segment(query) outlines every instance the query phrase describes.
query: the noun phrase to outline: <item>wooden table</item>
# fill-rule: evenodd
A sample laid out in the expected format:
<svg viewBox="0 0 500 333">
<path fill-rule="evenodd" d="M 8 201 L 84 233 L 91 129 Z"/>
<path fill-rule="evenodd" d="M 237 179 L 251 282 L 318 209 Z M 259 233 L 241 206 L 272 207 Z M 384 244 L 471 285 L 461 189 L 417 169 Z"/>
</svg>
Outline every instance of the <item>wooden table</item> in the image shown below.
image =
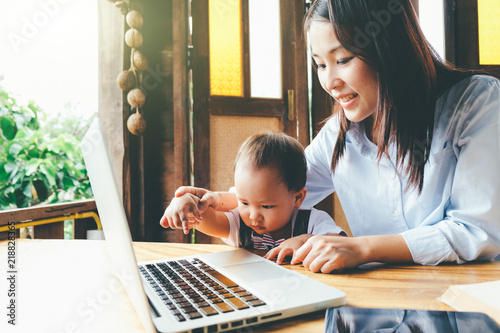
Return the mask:
<svg viewBox="0 0 500 333">
<path fill-rule="evenodd" d="M 143 332 L 142 326 L 126 294 L 111 269 L 106 247 L 104 241 L 76 240 L 16 240 L 16 326 L 9 325 L 6 306 L 10 300 L 7 294 L 9 288 L 7 260 L 7 241 L 0 242 L 0 271 L 5 272 L 0 278 L 0 308 L 4 309 L 0 321 L 0 332 L 25 332 L 29 331 L 50 332 Z M 319 274 L 309 272 L 300 265 L 286 267 L 347 292 L 347 306 L 361 307 L 448 310 L 453 310 L 436 299 L 452 284 L 465 284 L 491 281 L 500 279 L 500 261 L 460 265 L 448 264 L 438 266 L 400 265 L 367 266 L 333 274 Z M 233 249 L 225 245 L 153 243 L 134 243 L 137 260 L 142 261 L 228 250 Z M 324 311 L 322 311 L 253 328 L 254 332 L 312 332 L 322 332 L 324 328 Z"/>
</svg>

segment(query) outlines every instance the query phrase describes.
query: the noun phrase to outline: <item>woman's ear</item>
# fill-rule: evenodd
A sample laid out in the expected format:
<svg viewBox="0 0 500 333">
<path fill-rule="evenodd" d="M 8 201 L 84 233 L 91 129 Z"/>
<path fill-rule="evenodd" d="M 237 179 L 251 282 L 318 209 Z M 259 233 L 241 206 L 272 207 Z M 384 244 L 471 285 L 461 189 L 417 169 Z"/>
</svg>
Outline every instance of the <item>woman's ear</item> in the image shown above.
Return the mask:
<svg viewBox="0 0 500 333">
<path fill-rule="evenodd" d="M 304 186 L 302 189 L 295 193 L 295 198 L 294 207 L 299 208 L 304 200 L 307 192 L 307 190 Z"/>
</svg>

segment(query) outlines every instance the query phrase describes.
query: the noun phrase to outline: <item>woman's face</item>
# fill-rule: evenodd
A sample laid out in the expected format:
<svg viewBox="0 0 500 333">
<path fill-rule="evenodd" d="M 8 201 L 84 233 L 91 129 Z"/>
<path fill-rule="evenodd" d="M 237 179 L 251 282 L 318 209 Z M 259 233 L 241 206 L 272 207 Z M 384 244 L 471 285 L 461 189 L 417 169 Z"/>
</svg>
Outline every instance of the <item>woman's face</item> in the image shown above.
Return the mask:
<svg viewBox="0 0 500 333">
<path fill-rule="evenodd" d="M 313 58 L 317 66 L 317 71 L 319 80 L 323 88 L 340 104 L 344 111 L 347 118 L 353 122 L 360 122 L 371 116 L 375 111 L 377 107 L 378 93 L 376 74 L 370 66 L 359 58 L 354 56 L 341 46 L 334 32 L 332 25 L 326 21 L 318 21 L 316 20 L 311 23 L 309 31 Z"/>
</svg>

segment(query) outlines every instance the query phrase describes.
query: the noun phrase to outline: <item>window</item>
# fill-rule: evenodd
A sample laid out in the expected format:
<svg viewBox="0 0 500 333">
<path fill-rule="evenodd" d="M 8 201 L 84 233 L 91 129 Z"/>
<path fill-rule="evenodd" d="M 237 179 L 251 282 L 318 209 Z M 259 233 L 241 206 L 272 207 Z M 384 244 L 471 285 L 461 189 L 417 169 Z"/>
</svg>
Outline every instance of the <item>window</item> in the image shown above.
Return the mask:
<svg viewBox="0 0 500 333">
<path fill-rule="evenodd" d="M 98 96 L 97 17 L 97 1 L 49 1 L 28 0 L 4 3 L 0 15 L 0 29 L 5 35 L 0 41 L 0 60 L 0 118 L 2 122 L 0 133 L 0 209 L 12 209 L 87 198 L 92 196 L 78 144 L 97 111 Z M 69 223 L 65 229 L 72 229 Z"/>
<path fill-rule="evenodd" d="M 424 34 L 432 46 L 443 59 L 445 58 L 445 42 L 444 19 L 444 4 L 443 0 L 419 0 L 419 19 L 421 28 Z"/>
<path fill-rule="evenodd" d="M 498 0 L 478 0 L 478 24 L 479 46 L 479 65 L 500 65 L 500 19 L 499 21 L 500 13 L 500 8 Z"/>
</svg>

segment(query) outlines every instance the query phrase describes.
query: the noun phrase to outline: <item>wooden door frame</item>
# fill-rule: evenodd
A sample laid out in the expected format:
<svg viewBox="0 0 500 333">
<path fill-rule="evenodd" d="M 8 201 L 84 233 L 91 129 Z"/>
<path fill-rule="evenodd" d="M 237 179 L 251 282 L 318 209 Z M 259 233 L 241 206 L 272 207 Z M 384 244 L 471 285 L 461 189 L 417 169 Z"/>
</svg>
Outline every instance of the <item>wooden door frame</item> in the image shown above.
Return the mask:
<svg viewBox="0 0 500 333">
<path fill-rule="evenodd" d="M 163 240 L 168 237 L 158 223 L 166 205 L 167 197 L 172 197 L 174 193 L 162 193 L 165 178 L 185 180 L 166 174 L 161 157 L 177 154 L 176 159 L 180 161 L 186 156 L 185 149 L 174 149 L 173 123 L 171 116 L 175 104 L 178 111 L 186 106 L 182 101 L 182 94 L 188 92 L 187 88 L 182 91 L 172 89 L 172 52 L 176 52 L 175 65 L 185 66 L 187 53 L 181 44 L 176 50 L 172 46 L 173 28 L 179 36 L 186 30 L 187 20 L 171 22 L 173 10 L 179 13 L 186 9 L 186 0 L 143 0 L 143 15 L 148 18 L 141 30 L 145 38 L 141 51 L 149 61 L 148 69 L 143 73 L 143 89 L 147 96 L 146 102 L 141 111 L 147 121 L 147 129 L 142 137 L 134 136 L 128 131 L 126 123 L 131 110 L 126 100 L 126 94 L 116 85 L 116 77 L 122 70 L 130 68 L 130 49 L 124 42 L 125 31 L 129 28 L 125 23 L 123 14 L 109 1 L 99 1 L 99 108 L 98 115 L 102 122 L 107 141 L 116 184 L 122 198 L 131 233 L 133 239 L 142 241 Z M 176 118 L 177 126 L 182 123 L 180 119 L 189 113 L 182 109 Z M 176 82 L 185 80 L 186 73 L 177 72 Z M 167 238 L 181 241 L 185 239 L 180 231 L 181 236 Z M 175 171 L 183 172 L 184 164 Z M 183 175 L 190 174 L 186 170 Z M 174 95 L 178 98 L 173 102 Z M 187 124 L 181 131 L 186 130 Z"/>
<path fill-rule="evenodd" d="M 244 79 L 243 89 L 245 97 L 210 96 L 209 50 L 209 43 L 208 0 L 199 0 L 192 8 L 192 18 L 198 28 L 193 30 L 193 60 L 192 64 L 193 88 L 193 143 L 195 147 L 194 164 L 195 186 L 210 188 L 210 130 L 209 125 L 210 115 L 257 116 L 278 117 L 283 120 L 284 127 L 283 131 L 295 137 L 299 134 L 298 138 L 304 146 L 308 144 L 309 130 L 307 89 L 306 44 L 303 37 L 302 28 L 302 20 L 305 13 L 305 0 L 280 0 L 282 39 L 282 49 L 290 49 L 290 44 L 295 46 L 293 54 L 283 55 L 282 68 L 283 96 L 287 96 L 287 91 L 293 89 L 295 93 L 295 100 L 294 121 L 288 121 L 288 107 L 286 99 L 278 100 L 259 98 L 250 98 L 250 85 L 248 69 L 248 38 L 243 38 L 244 48 L 243 57 Z M 242 0 L 242 17 L 246 17 L 248 12 L 247 2 Z M 243 19 L 243 36 L 247 35 L 248 27 L 247 19 Z M 300 70 L 300 74 L 295 75 L 289 68 L 295 68 Z M 292 25 L 287 18 L 292 17 L 291 13 L 294 13 Z M 297 122 L 301 128 L 297 132 Z M 261 107 L 266 104 L 267 110 Z"/>
<path fill-rule="evenodd" d="M 210 118 L 209 107 L 210 89 L 209 56 L 209 35 L 208 0 L 196 0 L 196 7 L 192 2 L 191 12 L 192 20 L 200 29 L 193 28 L 192 37 L 193 44 L 192 57 L 193 60 L 191 65 L 192 71 L 193 86 L 193 136 L 194 154 L 193 159 L 194 185 L 199 187 L 210 188 L 210 157 L 209 153 L 210 143 L 210 129 L 209 122 Z"/>
<path fill-rule="evenodd" d="M 303 35 L 302 24 L 305 13 L 305 0 L 280 0 L 282 64 L 282 99 L 250 98 L 249 48 L 248 31 L 249 27 L 248 16 L 248 0 L 241 0 L 242 19 L 243 51 L 242 57 L 243 67 L 243 97 L 210 96 L 209 47 L 209 11 L 208 0 L 195 0 L 192 4 L 191 11 L 192 21 L 197 23 L 193 30 L 192 41 L 193 45 L 192 56 L 193 104 L 193 131 L 194 159 L 193 164 L 194 186 L 211 189 L 210 168 L 210 115 L 252 116 L 275 117 L 280 118 L 284 132 L 297 138 L 305 147 L 309 142 L 309 128 L 306 53 L 306 45 Z M 294 101 L 293 120 L 288 121 L 288 90 L 294 90 Z M 197 242 L 209 242 L 210 236 L 198 235 Z M 293 52 L 285 51 L 293 48 Z"/>
<path fill-rule="evenodd" d="M 461 68 L 484 70 L 500 79 L 500 66 L 479 65 L 479 47 L 478 24 L 478 11 L 477 0 L 445 0 L 445 36 L 446 60 Z"/>
<path fill-rule="evenodd" d="M 174 18 L 172 31 L 173 35 L 173 103 L 174 137 L 174 164 L 175 188 L 190 184 L 190 158 L 189 117 L 190 108 L 189 95 L 189 73 L 188 64 L 189 32 L 189 24 L 188 20 L 189 4 L 183 0 L 173 0 L 173 16 Z"/>
</svg>

